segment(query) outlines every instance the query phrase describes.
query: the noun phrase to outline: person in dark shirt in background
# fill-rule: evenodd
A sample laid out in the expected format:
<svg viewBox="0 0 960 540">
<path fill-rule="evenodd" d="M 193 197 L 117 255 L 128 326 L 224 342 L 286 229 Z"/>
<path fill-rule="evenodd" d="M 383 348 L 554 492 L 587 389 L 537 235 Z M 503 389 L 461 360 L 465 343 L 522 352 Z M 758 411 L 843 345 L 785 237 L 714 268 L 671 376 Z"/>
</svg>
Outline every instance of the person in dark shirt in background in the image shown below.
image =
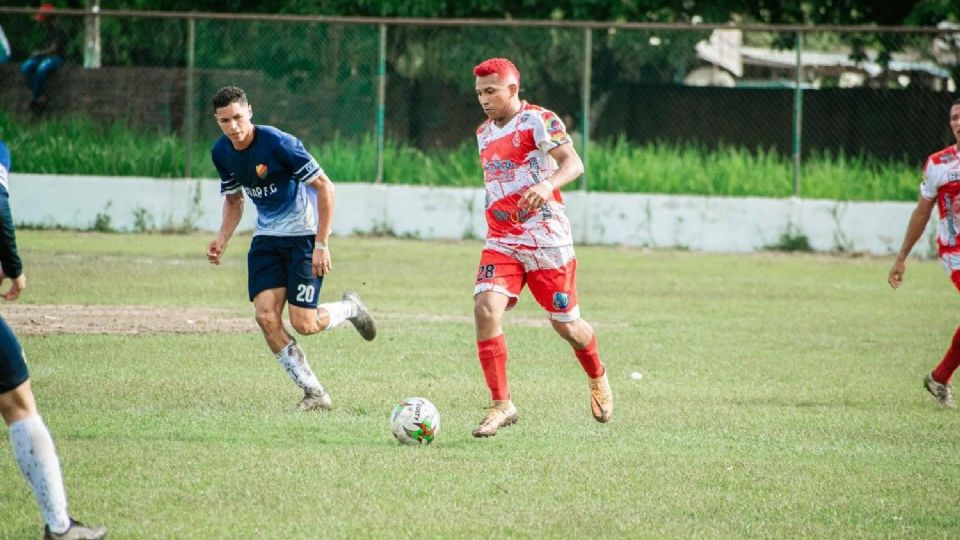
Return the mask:
<svg viewBox="0 0 960 540">
<path fill-rule="evenodd" d="M 56 23 L 53 13 L 55 7 L 50 3 L 42 3 L 34 19 L 42 24 L 47 34 L 45 48 L 35 52 L 22 64 L 21 68 L 26 84 L 31 92 L 30 109 L 35 112 L 41 112 L 48 102 L 48 98 L 44 92 L 45 85 L 49 75 L 63 64 L 67 40 L 66 32 Z"/>
</svg>

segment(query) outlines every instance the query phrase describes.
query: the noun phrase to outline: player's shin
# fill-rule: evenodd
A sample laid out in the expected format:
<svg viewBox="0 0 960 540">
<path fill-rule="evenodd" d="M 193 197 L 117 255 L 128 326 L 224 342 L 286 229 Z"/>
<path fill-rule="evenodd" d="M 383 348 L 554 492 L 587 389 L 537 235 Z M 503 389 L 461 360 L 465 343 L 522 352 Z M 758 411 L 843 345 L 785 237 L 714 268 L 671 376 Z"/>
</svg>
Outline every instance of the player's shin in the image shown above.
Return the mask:
<svg viewBox="0 0 960 540">
<path fill-rule="evenodd" d="M 478 356 L 487 385 L 490 390 L 492 401 L 510 400 L 510 395 L 506 372 L 506 367 L 508 355 L 508 351 L 504 335 L 501 334 L 493 338 L 477 342 Z"/>
<path fill-rule="evenodd" d="M 574 349 L 575 354 L 584 371 L 590 379 L 594 379 L 603 375 L 605 371 L 604 366 L 600 360 L 597 350 L 597 341 L 595 333 L 586 348 L 582 349 Z"/>
<path fill-rule="evenodd" d="M 293 381 L 302 389 L 306 392 L 315 392 L 321 390 L 322 386 L 312 371 L 307 361 L 305 353 L 296 341 L 292 339 L 276 356 L 278 361 Z"/>
<path fill-rule="evenodd" d="M 950 347 L 941 361 L 932 374 L 934 380 L 942 384 L 949 384 L 953 374 L 960 365 L 960 327 L 958 327 L 953 337 Z"/>
<path fill-rule="evenodd" d="M 31 416 L 10 424 L 10 437 L 16 462 L 31 488 L 46 524 L 52 531 L 60 533 L 70 528 L 70 520 L 67 511 L 67 503 L 59 461 L 52 438 L 40 416 Z"/>
</svg>

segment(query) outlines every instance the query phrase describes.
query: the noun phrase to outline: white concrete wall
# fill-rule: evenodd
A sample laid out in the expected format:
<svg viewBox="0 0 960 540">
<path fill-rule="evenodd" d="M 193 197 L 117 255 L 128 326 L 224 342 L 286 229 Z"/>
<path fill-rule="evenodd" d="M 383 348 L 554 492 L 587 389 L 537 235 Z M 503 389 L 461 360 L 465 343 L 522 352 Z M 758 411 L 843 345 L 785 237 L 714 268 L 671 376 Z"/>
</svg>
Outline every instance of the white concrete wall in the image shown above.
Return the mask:
<svg viewBox="0 0 960 540">
<path fill-rule="evenodd" d="M 805 235 L 814 249 L 821 251 L 837 250 L 883 254 L 896 252 L 915 203 L 892 202 L 840 202 L 825 200 L 748 198 L 599 193 L 583 193 L 571 190 L 563 193 L 578 242 L 726 252 L 749 252 L 778 243 L 782 234 Z M 188 223 L 202 230 L 215 231 L 219 226 L 222 201 L 218 181 L 21 174 L 13 173 L 10 180 L 11 202 L 16 223 L 85 229 L 93 226 L 98 214 L 109 215 L 112 228 L 123 231 L 136 230 L 138 212 L 153 229 L 177 229 Z M 429 239 L 453 239 L 484 236 L 483 194 L 480 189 L 338 183 L 334 235 L 383 232 Z M 913 252 L 923 256 L 933 256 L 935 219 L 931 220 L 927 233 Z M 256 211 L 248 201 L 240 230 L 252 230 Z"/>
</svg>

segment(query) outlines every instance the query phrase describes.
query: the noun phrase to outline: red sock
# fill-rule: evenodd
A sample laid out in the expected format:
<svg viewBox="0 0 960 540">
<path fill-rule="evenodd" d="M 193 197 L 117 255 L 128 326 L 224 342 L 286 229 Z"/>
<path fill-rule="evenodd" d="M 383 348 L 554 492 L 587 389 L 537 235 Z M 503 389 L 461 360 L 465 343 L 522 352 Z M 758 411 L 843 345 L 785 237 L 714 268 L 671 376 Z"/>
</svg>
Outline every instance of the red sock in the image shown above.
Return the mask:
<svg viewBox="0 0 960 540">
<path fill-rule="evenodd" d="M 600 360 L 597 350 L 597 343 L 596 334 L 594 334 L 586 348 L 581 350 L 574 349 L 575 354 L 588 377 L 594 379 L 602 376 L 605 371 L 604 366 Z"/>
<path fill-rule="evenodd" d="M 484 376 L 493 400 L 505 400 L 510 399 L 509 387 L 507 382 L 506 367 L 508 351 L 504 335 L 502 334 L 493 338 L 477 342 L 478 354 Z"/>
<path fill-rule="evenodd" d="M 954 372 L 960 364 L 960 328 L 959 326 L 953 337 L 951 345 L 944 357 L 932 374 L 934 380 L 942 384 L 948 384 Z"/>
</svg>

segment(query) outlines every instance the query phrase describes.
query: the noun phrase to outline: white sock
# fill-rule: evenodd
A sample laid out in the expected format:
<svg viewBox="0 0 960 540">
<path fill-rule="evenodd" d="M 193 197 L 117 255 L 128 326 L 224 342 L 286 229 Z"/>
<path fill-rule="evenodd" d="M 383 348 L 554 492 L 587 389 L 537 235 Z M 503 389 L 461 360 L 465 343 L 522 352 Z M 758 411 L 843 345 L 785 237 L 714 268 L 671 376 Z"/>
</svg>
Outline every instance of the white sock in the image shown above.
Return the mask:
<svg viewBox="0 0 960 540">
<path fill-rule="evenodd" d="M 59 534 L 65 532 L 70 526 L 66 497 L 59 461 L 52 438 L 41 417 L 35 415 L 10 424 L 10 435 L 15 459 L 18 464 L 34 495 L 44 520 L 52 532 Z"/>
<path fill-rule="evenodd" d="M 291 340 L 283 350 L 275 356 L 290 377 L 298 386 L 306 391 L 314 391 L 319 390 L 321 386 L 317 378 L 312 371 L 307 361 L 306 355 L 295 340 Z"/>
<path fill-rule="evenodd" d="M 348 319 L 357 316 L 359 311 L 357 304 L 342 299 L 341 301 L 321 304 L 317 307 L 326 311 L 329 317 L 329 323 L 325 330 L 333 329 Z"/>
</svg>

